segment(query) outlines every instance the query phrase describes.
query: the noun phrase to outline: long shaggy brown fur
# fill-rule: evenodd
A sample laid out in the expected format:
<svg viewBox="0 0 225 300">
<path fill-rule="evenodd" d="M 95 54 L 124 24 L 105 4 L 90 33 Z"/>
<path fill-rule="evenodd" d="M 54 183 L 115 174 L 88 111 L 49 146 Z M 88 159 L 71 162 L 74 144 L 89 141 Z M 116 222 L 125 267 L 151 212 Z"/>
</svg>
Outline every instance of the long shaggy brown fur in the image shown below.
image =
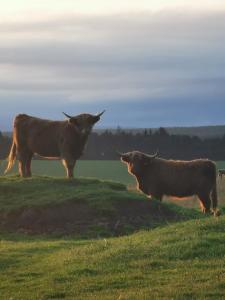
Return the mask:
<svg viewBox="0 0 225 300">
<path fill-rule="evenodd" d="M 212 203 L 212 208 L 215 214 L 218 214 L 217 207 L 217 197 L 216 174 L 216 167 L 214 162 L 206 159 L 198 159 L 190 161 L 184 161 L 168 160 L 145 154 L 137 151 L 121 154 L 121 160 L 128 165 L 128 171 L 136 178 L 137 184 L 137 188 L 147 195 L 162 200 L 163 195 L 179 197 L 184 197 L 196 195 L 199 197 L 203 213 L 204 212 L 209 212 Z"/>
<path fill-rule="evenodd" d="M 79 159 L 82 154 L 89 135 L 94 124 L 100 120 L 100 116 L 104 113 L 103 112 L 97 115 L 83 114 L 72 117 L 66 114 L 65 114 L 68 120 L 62 121 L 54 121 L 41 119 L 24 114 L 20 114 L 16 116 L 14 121 L 13 138 L 12 144 L 8 159 L 8 164 L 5 173 L 11 169 L 15 161 L 16 157 L 18 157 L 19 163 L 19 172 L 21 176 L 26 177 L 31 176 L 31 160 L 34 153 L 46 158 L 60 159 L 62 160 L 67 172 L 67 177 L 73 177 L 73 170 L 77 159 Z"/>
</svg>

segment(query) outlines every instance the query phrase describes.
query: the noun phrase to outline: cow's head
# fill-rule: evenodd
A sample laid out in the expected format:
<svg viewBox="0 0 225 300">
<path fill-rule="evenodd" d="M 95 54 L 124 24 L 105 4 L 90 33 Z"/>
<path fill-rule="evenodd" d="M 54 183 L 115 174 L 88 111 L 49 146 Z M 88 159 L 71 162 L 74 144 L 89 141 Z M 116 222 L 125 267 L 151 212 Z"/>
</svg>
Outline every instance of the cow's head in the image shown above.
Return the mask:
<svg viewBox="0 0 225 300">
<path fill-rule="evenodd" d="M 101 116 L 105 111 L 105 110 L 100 113 L 95 115 L 88 114 L 86 113 L 75 116 L 71 116 L 65 113 L 62 113 L 67 117 L 70 124 L 75 126 L 78 131 L 83 135 L 88 135 L 91 131 L 96 122 L 98 122 L 99 121 Z"/>
<path fill-rule="evenodd" d="M 151 164 L 151 163 L 158 155 L 158 150 L 154 155 L 150 155 L 137 151 L 131 151 L 133 152 L 122 153 L 118 153 L 122 159 L 120 160 L 128 165 L 128 171 L 133 174 L 140 174 L 143 170 L 143 168 Z"/>
</svg>

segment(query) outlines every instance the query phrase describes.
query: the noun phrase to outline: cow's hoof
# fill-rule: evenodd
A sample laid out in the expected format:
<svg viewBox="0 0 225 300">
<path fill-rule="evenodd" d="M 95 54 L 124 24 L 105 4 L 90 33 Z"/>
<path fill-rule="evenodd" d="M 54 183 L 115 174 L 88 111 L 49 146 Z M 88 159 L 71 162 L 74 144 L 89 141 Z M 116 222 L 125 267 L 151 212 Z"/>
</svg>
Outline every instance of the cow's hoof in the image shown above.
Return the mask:
<svg viewBox="0 0 225 300">
<path fill-rule="evenodd" d="M 221 213 L 219 209 L 214 209 L 213 208 L 212 213 L 214 216 L 215 217 L 217 217 L 221 215 Z"/>
</svg>

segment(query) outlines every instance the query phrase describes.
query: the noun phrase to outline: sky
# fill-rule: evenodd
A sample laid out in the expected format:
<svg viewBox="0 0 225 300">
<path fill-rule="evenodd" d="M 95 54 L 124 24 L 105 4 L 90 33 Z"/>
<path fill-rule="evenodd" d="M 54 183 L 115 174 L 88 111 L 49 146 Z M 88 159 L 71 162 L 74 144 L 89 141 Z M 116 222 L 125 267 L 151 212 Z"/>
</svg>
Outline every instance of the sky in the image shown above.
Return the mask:
<svg viewBox="0 0 225 300">
<path fill-rule="evenodd" d="M 98 126 L 105 128 L 110 127 L 139 128 L 167 126 L 191 126 L 225 124 L 225 0 L 198 1 L 188 0 L 109 0 L 105 1 L 99 0 L 6 0 L 0 0 L 1 7 L 0 16 L 0 131 L 8 131 L 12 129 L 13 117 L 19 113 L 25 113 L 44 118 L 63 120 L 62 110 L 73 116 L 83 112 L 96 113 L 106 109 L 104 116 Z"/>
</svg>

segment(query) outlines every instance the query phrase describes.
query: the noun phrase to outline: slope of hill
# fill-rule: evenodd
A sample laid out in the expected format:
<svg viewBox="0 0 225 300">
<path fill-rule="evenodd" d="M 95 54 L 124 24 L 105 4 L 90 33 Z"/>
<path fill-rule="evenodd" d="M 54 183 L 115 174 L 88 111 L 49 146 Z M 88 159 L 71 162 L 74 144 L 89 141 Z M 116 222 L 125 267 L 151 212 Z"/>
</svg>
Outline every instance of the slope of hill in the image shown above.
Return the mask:
<svg viewBox="0 0 225 300">
<path fill-rule="evenodd" d="M 224 299 L 225 289 L 225 278 L 224 273 L 225 257 L 225 217 L 223 216 L 217 219 L 212 217 L 178 223 L 149 231 L 143 231 L 123 237 L 95 240 L 79 240 L 71 238 L 49 238 L 45 236 L 34 237 L 11 234 L 1 234 L 0 263 L 0 281 L 1 299 L 21 299 L 25 300 L 36 299 L 118 299 L 125 300 L 132 299 L 136 300 L 143 299 Z"/>
<path fill-rule="evenodd" d="M 167 223 L 186 219 L 201 216 L 200 212 L 193 210 L 187 210 L 163 203 L 162 204 L 154 200 L 150 201 L 142 194 L 135 192 L 127 191 L 126 186 L 119 183 L 94 179 L 78 179 L 72 180 L 48 177 L 35 177 L 27 179 L 22 179 L 17 176 L 9 176 L 5 177 L 0 177 L 0 228 L 4 230 L 29 233 L 77 234 L 90 237 L 119 235 L 134 231 L 142 228 L 152 228 Z"/>
<path fill-rule="evenodd" d="M 225 278 L 224 274 L 225 260 L 225 217 L 205 217 L 197 211 L 148 200 L 141 194 L 127 191 L 124 185 L 114 182 L 80 178 L 75 180 L 59 179 L 48 177 L 37 177 L 29 179 L 22 179 L 16 176 L 0 177 L 0 246 L 0 299 L 9 299 L 37 300 L 44 299 L 121 299 L 223 299 L 225 292 Z M 41 235 L 34 235 L 34 233 L 45 233 Z"/>
</svg>

